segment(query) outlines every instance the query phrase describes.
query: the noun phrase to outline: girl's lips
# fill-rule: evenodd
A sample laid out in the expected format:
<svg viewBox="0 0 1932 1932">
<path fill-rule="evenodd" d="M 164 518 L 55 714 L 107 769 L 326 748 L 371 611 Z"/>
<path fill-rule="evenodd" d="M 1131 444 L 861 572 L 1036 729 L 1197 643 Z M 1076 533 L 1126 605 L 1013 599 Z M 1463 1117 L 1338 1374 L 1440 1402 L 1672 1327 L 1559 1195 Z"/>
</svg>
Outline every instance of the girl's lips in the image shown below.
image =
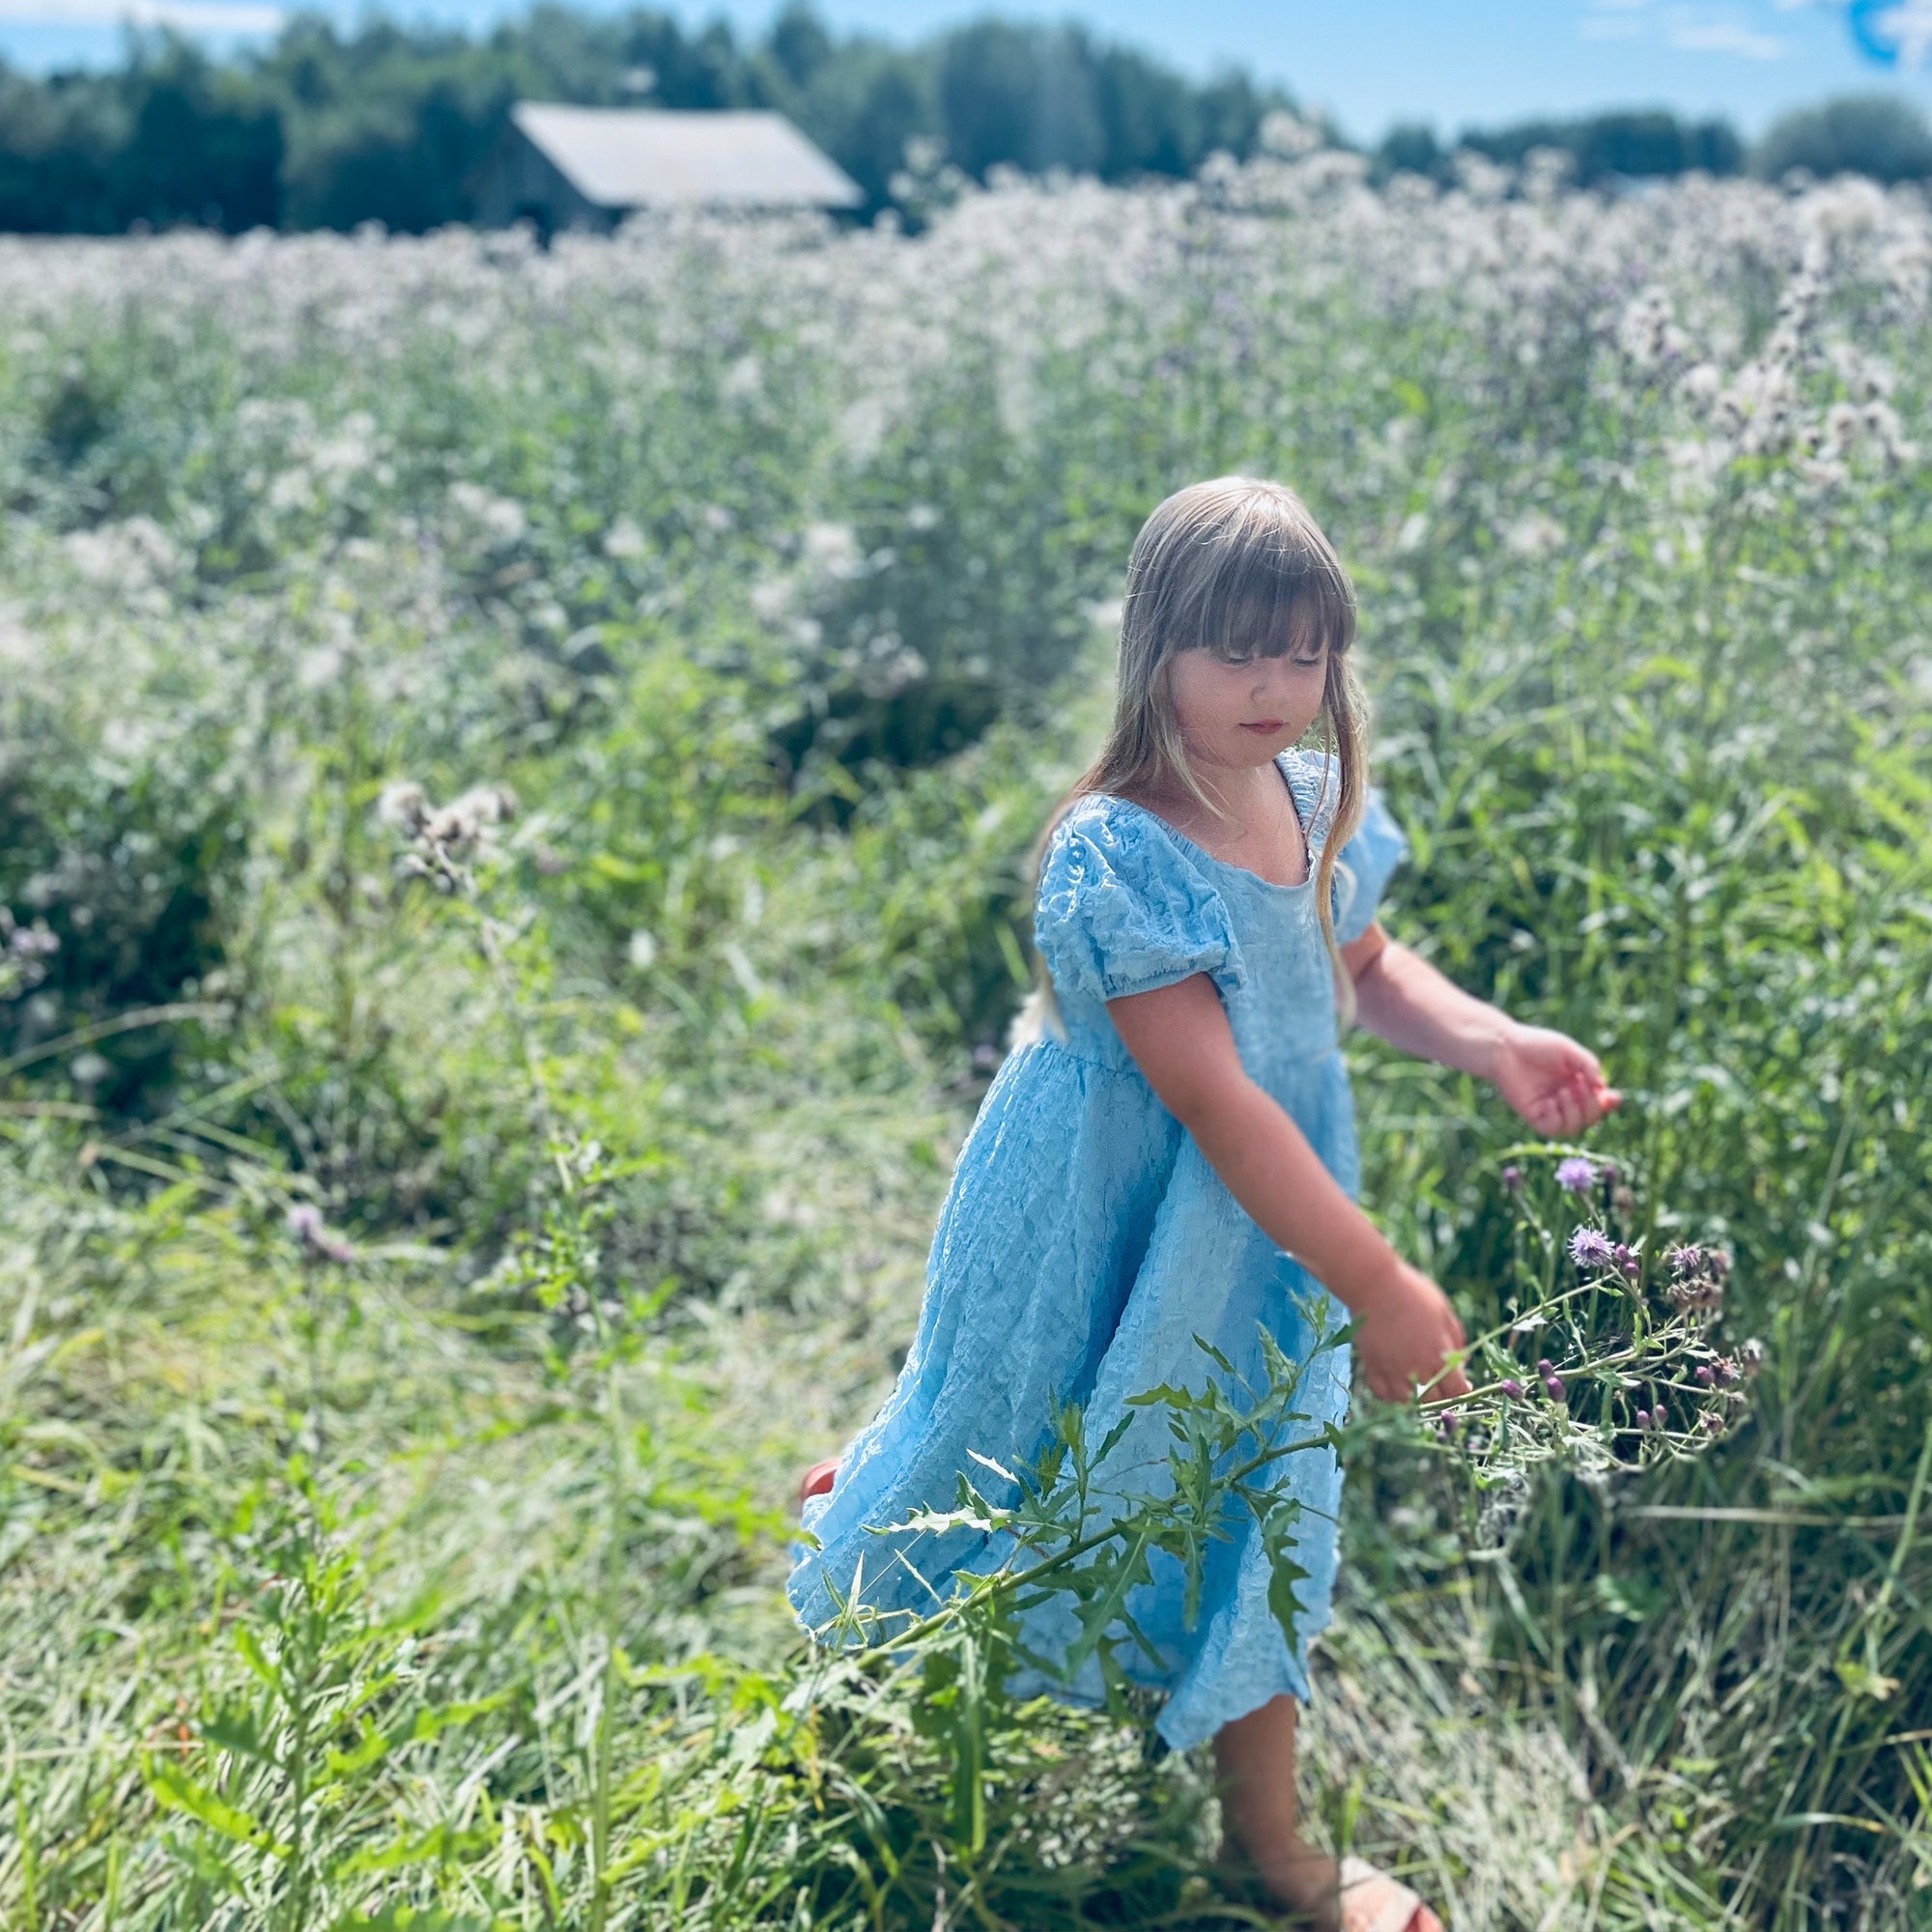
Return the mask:
<svg viewBox="0 0 1932 1932">
<path fill-rule="evenodd" d="M 1264 733 L 1271 733 L 1281 729 L 1283 721 L 1275 720 L 1241 724 L 1241 728 Z"/>
</svg>

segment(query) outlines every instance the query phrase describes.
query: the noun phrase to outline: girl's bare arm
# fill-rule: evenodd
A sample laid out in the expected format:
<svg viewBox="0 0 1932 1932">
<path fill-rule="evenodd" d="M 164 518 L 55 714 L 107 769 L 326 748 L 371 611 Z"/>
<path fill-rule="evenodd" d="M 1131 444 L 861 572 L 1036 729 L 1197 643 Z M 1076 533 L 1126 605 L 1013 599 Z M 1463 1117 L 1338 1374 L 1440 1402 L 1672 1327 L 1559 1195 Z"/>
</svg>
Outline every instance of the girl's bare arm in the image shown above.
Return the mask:
<svg viewBox="0 0 1932 1932">
<path fill-rule="evenodd" d="M 1108 1002 L 1108 1010 L 1129 1051 L 1158 1096 L 1188 1131 L 1239 1204 L 1274 1242 L 1300 1262 L 1364 1321 L 1355 1344 L 1373 1391 L 1387 1401 L 1407 1398 L 1411 1379 L 1426 1384 L 1440 1375 L 1433 1395 L 1466 1394 L 1469 1385 L 1459 1368 L 1442 1373 L 1443 1355 L 1465 1345 L 1463 1328 L 1438 1286 L 1403 1261 L 1334 1179 L 1287 1112 L 1244 1072 L 1218 992 L 1204 974 L 1172 985 Z"/>
<path fill-rule="evenodd" d="M 1378 924 L 1371 924 L 1359 938 L 1341 948 L 1343 958 L 1355 981 L 1358 1022 L 1401 1050 L 1489 1080 L 1513 1023 L 1505 1012 L 1463 992 L 1407 948 L 1389 940 Z"/>
<path fill-rule="evenodd" d="M 1521 1117 L 1546 1135 L 1570 1136 L 1581 1131 L 1620 1104 L 1621 1095 L 1605 1084 L 1601 1064 L 1588 1049 L 1557 1031 L 1524 1025 L 1457 987 L 1429 963 L 1372 924 L 1363 935 L 1340 950 L 1355 982 L 1357 1016 L 1363 1026 L 1402 1050 L 1489 1080 Z"/>
</svg>

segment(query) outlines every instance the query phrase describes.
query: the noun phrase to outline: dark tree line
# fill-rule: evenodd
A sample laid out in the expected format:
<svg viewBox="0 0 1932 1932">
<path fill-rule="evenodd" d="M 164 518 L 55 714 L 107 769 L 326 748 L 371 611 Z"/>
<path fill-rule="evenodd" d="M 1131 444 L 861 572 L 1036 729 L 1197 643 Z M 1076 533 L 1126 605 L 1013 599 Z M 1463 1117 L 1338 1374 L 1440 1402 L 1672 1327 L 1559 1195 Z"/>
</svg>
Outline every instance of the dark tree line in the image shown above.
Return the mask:
<svg viewBox="0 0 1932 1932">
<path fill-rule="evenodd" d="M 314 15 L 297 16 L 268 46 L 216 61 L 178 35 L 132 33 L 119 68 L 31 77 L 0 66 L 0 230 L 117 233 L 136 224 L 346 229 L 370 219 L 406 232 L 469 219 L 474 174 L 518 99 L 700 109 L 766 108 L 784 113 L 853 176 L 867 195 L 867 215 L 888 203 L 910 138 L 923 137 L 977 180 L 1000 162 L 1037 172 L 1058 165 L 1111 181 L 1190 174 L 1212 150 L 1252 154 L 1265 115 L 1294 99 L 1232 68 L 1199 83 L 1074 24 L 1023 23 L 990 15 L 906 46 L 863 34 L 836 37 L 805 0 L 794 0 L 761 38 L 740 40 L 724 20 L 688 32 L 673 16 L 645 9 L 594 18 L 550 3 L 482 35 L 373 20 L 351 32 Z M 1777 124 L 1752 155 L 1724 122 L 1683 123 L 1667 112 L 1626 112 L 1463 132 L 1456 144 L 1509 161 L 1541 145 L 1569 151 L 1578 182 L 1707 170 L 1861 169 L 1888 180 L 1932 175 L 1932 133 L 1904 100 L 1878 97 L 1834 102 Z M 1447 179 L 1454 155 L 1427 126 L 1396 128 L 1370 156 L 1377 177 L 1406 167 Z"/>
<path fill-rule="evenodd" d="M 600 18 L 546 4 L 484 35 L 375 22 L 347 33 L 318 16 L 297 17 L 269 47 L 217 62 L 177 35 L 135 34 L 118 70 L 33 78 L 0 68 L 0 230 L 115 233 L 133 223 L 348 228 L 368 219 L 412 232 L 469 217 L 472 178 L 517 99 L 694 109 L 761 108 L 783 112 L 857 180 L 874 211 L 886 203 L 910 137 L 936 137 L 948 158 L 980 179 L 999 161 L 1038 172 L 1056 164 L 1116 181 L 1146 173 L 1187 175 L 1215 148 L 1251 153 L 1264 116 L 1293 99 L 1234 70 L 1195 84 L 1140 53 L 1097 41 L 1081 27 L 978 20 L 906 48 L 865 35 L 836 38 L 807 4 L 788 7 L 762 39 L 741 42 L 723 20 L 688 32 L 670 15 L 644 10 Z"/>
<path fill-rule="evenodd" d="M 1500 162 L 1519 163 L 1535 148 L 1553 148 L 1570 155 L 1574 179 L 1579 185 L 1595 185 L 1615 177 L 1672 176 L 1694 170 L 1726 175 L 1744 170 L 1746 147 L 1730 125 L 1718 119 L 1689 125 L 1665 110 L 1625 110 L 1568 120 L 1533 119 L 1494 130 L 1467 129 L 1455 144 Z M 1391 130 L 1377 153 L 1381 173 L 1403 168 L 1446 179 L 1452 169 L 1452 151 L 1438 144 L 1432 127 L 1406 124 Z"/>
<path fill-rule="evenodd" d="M 1839 173 L 1861 173 L 1887 183 L 1932 178 L 1932 128 L 1917 105 L 1902 97 L 1876 94 L 1847 97 L 1783 115 L 1749 148 L 1728 123 L 1718 119 L 1690 123 L 1661 109 L 1613 111 L 1565 120 L 1532 119 L 1492 130 L 1465 129 L 1453 144 L 1501 162 L 1520 163 L 1533 148 L 1554 148 L 1570 156 L 1573 181 L 1586 187 L 1623 179 L 1672 176 L 1698 169 L 1718 176 L 1748 172 L 1775 182 L 1796 168 L 1821 179 Z M 1381 179 L 1404 168 L 1446 181 L 1454 175 L 1453 149 L 1440 143 L 1431 126 L 1412 123 L 1392 128 L 1375 153 L 1375 171 Z"/>
</svg>

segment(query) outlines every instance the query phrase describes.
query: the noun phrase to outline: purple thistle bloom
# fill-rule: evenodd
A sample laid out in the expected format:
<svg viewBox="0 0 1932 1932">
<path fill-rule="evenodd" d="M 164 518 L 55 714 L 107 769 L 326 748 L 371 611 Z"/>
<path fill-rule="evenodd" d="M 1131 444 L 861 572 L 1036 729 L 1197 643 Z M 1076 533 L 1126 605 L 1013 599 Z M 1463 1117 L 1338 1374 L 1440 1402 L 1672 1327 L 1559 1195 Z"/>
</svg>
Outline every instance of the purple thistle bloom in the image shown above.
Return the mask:
<svg viewBox="0 0 1932 1932">
<path fill-rule="evenodd" d="M 1539 1359 L 1536 1365 L 1539 1375 L 1546 1378 L 1554 1373 L 1554 1366 L 1551 1360 L 1548 1357 Z"/>
<path fill-rule="evenodd" d="M 1586 1193 L 1597 1183 L 1598 1170 L 1588 1158 L 1575 1155 L 1562 1161 L 1556 1169 L 1555 1179 L 1559 1186 L 1577 1195 Z"/>
<path fill-rule="evenodd" d="M 346 1264 L 355 1260 L 355 1252 L 352 1244 L 327 1226 L 319 1209 L 309 1203 L 291 1205 L 287 1214 L 287 1227 L 301 1244 L 305 1259 Z"/>
<path fill-rule="evenodd" d="M 1513 1163 L 1504 1167 L 1501 1174 L 1501 1182 L 1506 1192 L 1515 1193 L 1520 1189 L 1523 1178 L 1520 1168 Z"/>
<path fill-rule="evenodd" d="M 1711 1386 L 1715 1379 L 1713 1368 L 1708 1364 L 1699 1364 L 1694 1371 L 1694 1378 L 1702 1385 Z"/>
<path fill-rule="evenodd" d="M 1650 1422 L 1650 1413 L 1648 1409 L 1640 1407 L 1634 1411 L 1634 1419 L 1638 1429 L 1647 1429 Z"/>
<path fill-rule="evenodd" d="M 1652 1426 L 1660 1431 L 1666 1427 L 1666 1411 L 1664 1406 L 1660 1402 L 1652 1410 Z"/>
<path fill-rule="evenodd" d="M 1704 1251 L 1693 1243 L 1672 1247 L 1668 1252 L 1666 1259 L 1673 1274 L 1680 1278 L 1688 1277 L 1699 1271 L 1704 1262 Z"/>
<path fill-rule="evenodd" d="M 1560 1377 L 1552 1376 L 1547 1379 L 1546 1386 L 1552 1401 L 1559 1404 L 1566 1403 L 1565 1385 Z"/>
<path fill-rule="evenodd" d="M 49 956 L 61 950 L 59 937 L 42 922 L 37 922 L 33 926 L 14 926 L 8 936 L 8 950 L 17 957 L 31 960 L 39 956 Z"/>
<path fill-rule="evenodd" d="M 1503 1394 L 1512 1399 L 1520 1399 L 1523 1394 L 1522 1384 L 1516 1378 L 1510 1378 L 1502 1380 L 1499 1386 Z"/>
<path fill-rule="evenodd" d="M 1580 1226 L 1574 1231 L 1568 1244 L 1568 1251 L 1573 1261 L 1581 1268 L 1605 1268 L 1612 1264 L 1615 1254 L 1611 1244 L 1604 1235 L 1595 1229 Z"/>
</svg>

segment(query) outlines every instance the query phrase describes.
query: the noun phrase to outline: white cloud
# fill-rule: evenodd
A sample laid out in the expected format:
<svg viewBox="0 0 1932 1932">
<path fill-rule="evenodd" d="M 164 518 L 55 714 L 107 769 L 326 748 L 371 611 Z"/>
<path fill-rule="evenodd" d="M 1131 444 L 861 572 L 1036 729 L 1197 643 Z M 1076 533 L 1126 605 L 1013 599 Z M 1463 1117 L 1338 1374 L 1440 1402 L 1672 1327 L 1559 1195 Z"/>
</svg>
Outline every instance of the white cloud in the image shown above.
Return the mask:
<svg viewBox="0 0 1932 1932">
<path fill-rule="evenodd" d="M 1910 71 L 1932 63 L 1932 0 L 1897 0 L 1895 4 L 1865 13 L 1864 27 L 1878 45 L 1894 50 L 1900 65 Z M 1853 0 L 1771 0 L 1778 13 L 1822 7 L 1842 14 L 1849 12 Z"/>
<path fill-rule="evenodd" d="M 125 22 L 139 26 L 172 26 L 190 32 L 273 33 L 284 24 L 288 13 L 283 7 L 247 0 L 229 5 L 226 0 L 0 0 L 0 23 L 43 27 L 116 26 Z"/>
<path fill-rule="evenodd" d="M 1871 29 L 1880 41 L 1896 48 L 1900 64 L 1910 70 L 1923 66 L 1932 52 L 1932 0 L 1900 0 L 1898 4 L 1875 12 L 1868 16 Z"/>
<path fill-rule="evenodd" d="M 1651 0 L 1591 0 L 1590 8 L 1577 24 L 1577 37 L 1590 41 L 1624 40 L 1642 38 L 1648 33 L 1648 22 L 1642 16 L 1650 12 Z"/>
<path fill-rule="evenodd" d="M 1688 10 L 1676 9 L 1665 35 L 1673 49 L 1727 53 L 1756 60 L 1779 60 L 1787 53 L 1787 43 L 1781 39 L 1731 20 L 1701 20 L 1690 17 Z"/>
</svg>

